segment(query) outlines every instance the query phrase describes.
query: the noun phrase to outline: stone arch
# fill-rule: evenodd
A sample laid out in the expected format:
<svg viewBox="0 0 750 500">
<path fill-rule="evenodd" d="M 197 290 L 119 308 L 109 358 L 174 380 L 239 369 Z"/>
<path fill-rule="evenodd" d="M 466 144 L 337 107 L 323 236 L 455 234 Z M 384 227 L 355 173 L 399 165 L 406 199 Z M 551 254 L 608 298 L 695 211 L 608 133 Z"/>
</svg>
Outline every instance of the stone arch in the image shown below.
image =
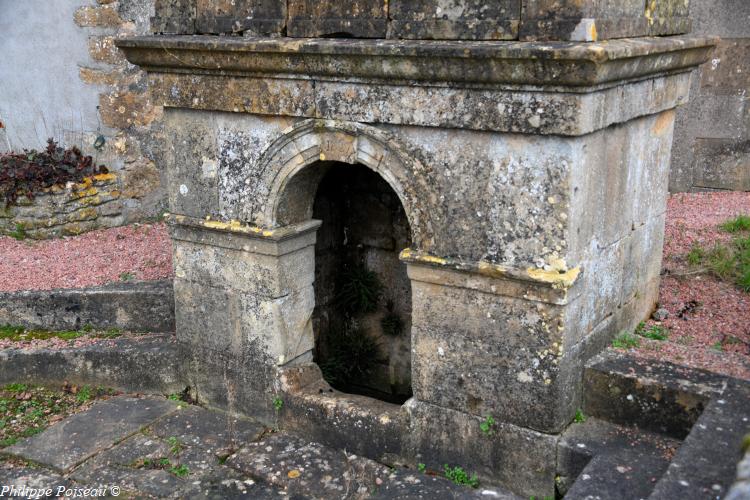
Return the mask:
<svg viewBox="0 0 750 500">
<path fill-rule="evenodd" d="M 433 233 L 427 205 L 430 196 L 424 182 L 428 175 L 427 170 L 422 163 L 391 135 L 374 127 L 357 123 L 312 119 L 299 123 L 269 146 L 258 161 L 258 171 L 268 193 L 262 202 L 249 200 L 247 206 L 252 206 L 254 212 L 249 219 L 261 227 L 276 228 L 312 219 L 312 209 L 318 184 L 326 172 L 326 168 L 315 168 L 314 165 L 335 162 L 347 164 L 362 164 L 379 174 L 395 192 L 404 208 L 412 233 L 413 247 L 428 252 L 433 246 Z"/>
</svg>

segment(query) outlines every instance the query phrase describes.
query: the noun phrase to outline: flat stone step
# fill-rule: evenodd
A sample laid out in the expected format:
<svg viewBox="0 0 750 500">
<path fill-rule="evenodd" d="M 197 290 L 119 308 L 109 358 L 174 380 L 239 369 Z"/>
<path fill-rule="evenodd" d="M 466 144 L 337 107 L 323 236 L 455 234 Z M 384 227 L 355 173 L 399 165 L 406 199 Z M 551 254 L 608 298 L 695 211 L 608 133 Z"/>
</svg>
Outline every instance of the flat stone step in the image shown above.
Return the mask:
<svg viewBox="0 0 750 500">
<path fill-rule="evenodd" d="M 735 479 L 737 463 L 742 459 L 741 445 L 743 437 L 750 432 L 750 383 L 731 379 L 722 395 L 713 399 L 696 423 L 675 456 L 665 474 L 659 481 L 649 499 L 657 500 L 686 499 L 711 499 L 724 497 Z"/>
<path fill-rule="evenodd" d="M 177 345 L 173 335 L 147 335 L 137 338 L 118 338 L 80 347 L 60 349 L 35 349 L 31 350 L 9 349 L 0 351 L 0 384 L 8 384 L 22 380 L 26 383 L 55 386 L 66 380 L 75 385 L 105 386 L 125 391 L 168 394 L 183 391 L 188 383 L 183 382 L 179 370 L 180 365 Z"/>
<path fill-rule="evenodd" d="M 584 375 L 584 413 L 621 425 L 635 425 L 643 429 L 668 435 L 678 439 L 685 439 L 711 398 L 720 394 L 726 386 L 726 378 L 706 371 L 679 366 L 670 363 L 636 359 L 628 355 L 609 350 L 592 359 L 586 368 Z"/>
<path fill-rule="evenodd" d="M 445 499 L 460 500 L 481 498 L 485 499 L 520 500 L 520 497 L 498 488 L 482 488 L 474 489 L 456 485 L 442 478 L 408 471 L 398 470 L 390 474 L 384 484 L 378 487 L 368 498 L 382 500 L 441 500 Z"/>
<path fill-rule="evenodd" d="M 227 465 L 258 480 L 278 487 L 291 497 L 322 499 L 338 498 L 343 499 L 375 498 L 382 499 L 440 499 L 493 498 L 508 499 L 517 498 L 506 491 L 494 488 L 483 490 L 457 485 L 446 479 L 403 469 L 392 469 L 374 461 L 285 434 L 273 434 L 244 447 L 227 460 Z"/>
<path fill-rule="evenodd" d="M 40 434 L 24 440 L 5 450 L 5 453 L 42 465 L 63 473 L 69 472 L 72 468 L 98 453 L 109 448 L 153 422 L 157 419 L 176 411 L 178 407 L 177 403 L 163 398 L 150 398 L 115 398 L 97 403 L 88 411 L 74 415 L 52 426 Z"/>
<path fill-rule="evenodd" d="M 235 485 L 236 493 L 241 497 L 243 489 L 257 495 L 262 487 L 246 483 L 246 479 L 222 463 L 229 453 L 243 444 L 254 441 L 265 431 L 265 427 L 257 422 L 194 406 L 185 406 L 164 417 L 113 447 L 98 454 L 73 471 L 71 477 L 78 482 L 85 484 L 119 484 L 124 490 L 134 495 L 145 494 L 163 498 L 178 498 L 210 495 L 212 490 L 230 492 Z"/>
<path fill-rule="evenodd" d="M 275 434 L 244 447 L 226 461 L 228 465 L 247 475 L 283 489 L 291 496 L 300 495 L 310 498 L 362 498 L 375 491 L 379 485 L 386 481 L 390 473 L 390 469 L 371 460 L 326 447 L 320 444 L 283 434 Z"/>
<path fill-rule="evenodd" d="M 571 499 L 600 498 L 606 491 L 606 499 L 619 500 L 646 499 L 659 479 L 666 470 L 674 453 L 680 445 L 680 441 L 661 435 L 631 427 L 619 426 L 590 416 L 585 422 L 571 425 L 564 433 L 558 447 L 558 488 Z"/>
</svg>

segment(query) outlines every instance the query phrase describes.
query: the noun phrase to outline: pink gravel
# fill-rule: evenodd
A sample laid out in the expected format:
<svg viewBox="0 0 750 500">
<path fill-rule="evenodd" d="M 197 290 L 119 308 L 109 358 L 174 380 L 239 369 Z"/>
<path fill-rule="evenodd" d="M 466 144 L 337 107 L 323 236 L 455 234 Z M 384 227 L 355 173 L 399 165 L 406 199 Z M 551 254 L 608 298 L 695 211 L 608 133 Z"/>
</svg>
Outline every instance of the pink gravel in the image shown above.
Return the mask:
<svg viewBox="0 0 750 500">
<path fill-rule="evenodd" d="M 684 258 L 694 244 L 709 248 L 717 242 L 728 242 L 734 236 L 718 229 L 720 224 L 741 214 L 750 214 L 750 193 L 728 192 L 714 193 L 677 194 L 670 197 L 667 210 L 664 257 L 664 273 L 660 289 L 659 305 L 669 311 L 669 317 L 663 322 L 647 321 L 649 325 L 661 324 L 670 331 L 668 342 L 642 340 L 640 348 L 634 350 L 637 356 L 650 359 L 657 359 L 739 378 L 750 379 L 750 294 L 743 292 L 731 283 L 703 274 L 692 274 Z"/>
<path fill-rule="evenodd" d="M 90 232 L 80 236 L 40 241 L 25 240 L 17 241 L 9 237 L 0 237 L 0 291 L 37 290 L 46 290 L 62 288 L 82 288 L 120 281 L 128 274 L 137 280 L 156 280 L 173 276 L 171 244 L 166 227 L 163 223 L 151 224 L 140 224 Z"/>
</svg>

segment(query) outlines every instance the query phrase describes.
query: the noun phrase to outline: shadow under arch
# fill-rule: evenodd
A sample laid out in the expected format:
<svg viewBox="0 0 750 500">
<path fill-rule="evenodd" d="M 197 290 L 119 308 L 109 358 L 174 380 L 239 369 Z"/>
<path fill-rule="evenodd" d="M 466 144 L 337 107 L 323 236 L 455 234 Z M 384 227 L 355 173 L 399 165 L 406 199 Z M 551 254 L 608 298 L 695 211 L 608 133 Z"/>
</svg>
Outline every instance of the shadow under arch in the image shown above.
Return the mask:
<svg viewBox="0 0 750 500">
<path fill-rule="evenodd" d="M 333 162 L 351 165 L 361 164 L 379 174 L 397 195 L 405 211 L 412 233 L 412 242 L 415 248 L 429 252 L 433 245 L 433 233 L 425 202 L 428 198 L 428 191 L 423 183 L 428 174 L 426 167 L 397 140 L 390 134 L 372 126 L 351 122 L 311 119 L 297 124 L 269 146 L 258 161 L 261 183 L 268 187 L 264 201 L 247 200 L 253 212 L 247 217 L 261 227 L 276 228 L 306 221 L 312 218 L 313 205 L 317 188 L 327 169 L 317 167 Z"/>
</svg>

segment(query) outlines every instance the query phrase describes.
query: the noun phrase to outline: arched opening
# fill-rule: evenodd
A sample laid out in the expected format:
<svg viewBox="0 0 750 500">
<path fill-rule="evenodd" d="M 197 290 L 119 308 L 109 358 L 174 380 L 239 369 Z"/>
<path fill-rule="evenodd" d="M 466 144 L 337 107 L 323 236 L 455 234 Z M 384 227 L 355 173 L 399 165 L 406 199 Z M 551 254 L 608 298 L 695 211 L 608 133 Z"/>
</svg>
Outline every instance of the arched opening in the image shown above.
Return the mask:
<svg viewBox="0 0 750 500">
<path fill-rule="evenodd" d="M 397 195 L 380 175 L 364 166 L 333 162 L 320 162 L 310 167 L 324 173 L 318 185 L 313 206 L 313 218 L 321 220 L 315 251 L 315 309 L 313 315 L 315 342 L 314 358 L 331 386 L 343 392 L 364 395 L 399 404 L 411 397 L 411 287 L 404 264 L 399 261 L 399 252 L 411 245 L 411 232 L 405 211 Z"/>
</svg>

